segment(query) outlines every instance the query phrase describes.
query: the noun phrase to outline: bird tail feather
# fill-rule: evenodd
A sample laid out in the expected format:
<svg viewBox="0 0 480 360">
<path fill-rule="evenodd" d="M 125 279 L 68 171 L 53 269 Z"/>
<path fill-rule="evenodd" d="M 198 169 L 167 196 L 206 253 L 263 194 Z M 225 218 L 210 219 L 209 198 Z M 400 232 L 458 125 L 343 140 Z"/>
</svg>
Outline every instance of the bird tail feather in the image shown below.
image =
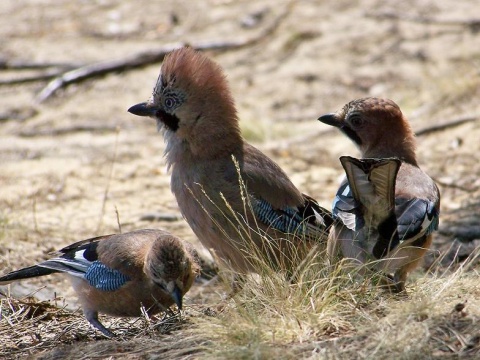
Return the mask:
<svg viewBox="0 0 480 360">
<path fill-rule="evenodd" d="M 5 275 L 0 277 L 0 285 L 5 285 L 18 280 L 30 278 L 43 276 L 48 275 L 59 272 L 59 271 L 52 269 L 44 268 L 36 265 L 25 268 L 11 272 Z"/>
</svg>

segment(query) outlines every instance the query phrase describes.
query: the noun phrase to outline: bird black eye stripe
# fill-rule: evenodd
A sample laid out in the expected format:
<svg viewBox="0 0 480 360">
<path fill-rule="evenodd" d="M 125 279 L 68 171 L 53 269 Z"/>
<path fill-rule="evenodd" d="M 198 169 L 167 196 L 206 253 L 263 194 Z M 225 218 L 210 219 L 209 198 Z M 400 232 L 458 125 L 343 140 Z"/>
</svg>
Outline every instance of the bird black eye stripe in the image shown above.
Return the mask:
<svg viewBox="0 0 480 360">
<path fill-rule="evenodd" d="M 157 109 L 155 116 L 164 123 L 167 128 L 173 131 L 174 131 L 178 130 L 179 126 L 179 121 L 178 117 L 174 115 L 160 109 L 158 111 Z"/>
<path fill-rule="evenodd" d="M 361 139 L 353 129 L 347 126 L 343 126 L 341 129 L 351 140 L 359 146 L 362 145 L 362 141 Z"/>
</svg>

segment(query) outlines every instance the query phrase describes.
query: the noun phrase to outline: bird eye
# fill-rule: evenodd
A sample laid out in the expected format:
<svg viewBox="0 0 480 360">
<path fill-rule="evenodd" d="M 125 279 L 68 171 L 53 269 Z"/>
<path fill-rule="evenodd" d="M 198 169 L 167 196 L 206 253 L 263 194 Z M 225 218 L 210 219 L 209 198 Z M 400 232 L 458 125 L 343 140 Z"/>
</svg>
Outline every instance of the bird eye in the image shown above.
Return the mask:
<svg viewBox="0 0 480 360">
<path fill-rule="evenodd" d="M 350 116 L 349 121 L 352 126 L 357 127 L 361 127 L 359 126 L 363 125 L 363 120 L 361 116 L 357 114 L 353 114 L 355 115 Z"/>
<path fill-rule="evenodd" d="M 171 97 L 167 97 L 164 101 L 164 105 L 166 109 L 171 109 L 175 106 L 176 102 L 175 98 Z"/>
</svg>

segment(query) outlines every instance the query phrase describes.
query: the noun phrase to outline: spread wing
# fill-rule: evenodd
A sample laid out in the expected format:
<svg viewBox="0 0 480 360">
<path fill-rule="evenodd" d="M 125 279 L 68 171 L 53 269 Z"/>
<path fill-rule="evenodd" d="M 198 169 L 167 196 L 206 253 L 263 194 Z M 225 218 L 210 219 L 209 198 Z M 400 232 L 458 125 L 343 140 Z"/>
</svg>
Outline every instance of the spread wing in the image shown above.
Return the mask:
<svg viewBox="0 0 480 360">
<path fill-rule="evenodd" d="M 361 233 L 369 239 L 357 239 L 364 242 L 375 241 L 372 252 L 377 259 L 383 257 L 392 249 L 398 245 L 397 224 L 394 211 L 395 201 L 395 181 L 401 164 L 400 160 L 394 158 L 376 159 L 358 159 L 345 156 L 340 158 L 345 171 L 347 180 L 343 182 L 338 191 L 333 204 L 333 214 L 351 231 L 358 232 L 364 227 L 368 218 L 369 230 Z M 372 234 L 376 234 L 374 238 Z"/>
<path fill-rule="evenodd" d="M 398 235 L 401 240 L 406 240 L 430 234 L 434 231 L 438 229 L 439 221 L 439 208 L 434 202 L 424 199 L 412 198 L 414 199 L 406 199 L 401 197 L 396 199 L 395 211 L 398 224 Z"/>
</svg>

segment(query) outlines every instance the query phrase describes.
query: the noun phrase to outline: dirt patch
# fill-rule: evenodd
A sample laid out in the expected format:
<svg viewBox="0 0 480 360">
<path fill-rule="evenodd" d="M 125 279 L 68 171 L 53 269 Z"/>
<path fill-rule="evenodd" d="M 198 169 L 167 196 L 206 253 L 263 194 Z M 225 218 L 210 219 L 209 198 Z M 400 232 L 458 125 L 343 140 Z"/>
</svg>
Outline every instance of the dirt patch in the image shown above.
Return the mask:
<svg viewBox="0 0 480 360">
<path fill-rule="evenodd" d="M 469 115 L 474 120 L 417 137 L 420 164 L 440 185 L 442 196 L 441 232 L 434 248 L 445 250 L 454 241 L 478 240 L 478 235 L 464 238 L 448 229 L 453 225 L 459 228 L 477 225 L 480 212 L 480 101 L 480 37 L 478 29 L 478 6 L 475 2 L 433 1 L 382 2 L 373 0 L 352 1 L 230 1 L 226 0 L 192 1 L 76 2 L 43 0 L 26 3 L 6 0 L 0 11 L 1 58 L 11 65 L 15 61 L 73 66 L 126 57 L 134 53 L 178 42 L 195 43 L 244 39 L 259 34 L 289 6 L 288 14 L 273 33 L 254 45 L 231 51 L 211 52 L 211 56 L 224 67 L 235 97 L 245 136 L 282 166 L 299 188 L 329 208 L 342 172 L 338 157 L 344 154 L 359 154 L 348 139 L 315 120 L 319 115 L 336 110 L 351 99 L 368 96 L 388 97 L 396 101 L 410 120 L 414 129 L 420 130 Z M 149 227 L 162 227 L 201 247 L 181 216 L 169 187 L 169 176 L 162 156 L 164 144 L 152 121 L 140 119 L 126 112 L 128 107 L 149 97 L 161 64 L 153 64 L 144 68 L 112 74 L 68 87 L 40 105 L 33 105 L 33 100 L 47 83 L 42 81 L 0 86 L 0 270 L 4 272 L 42 260 L 48 252 L 84 238 L 118 231 L 117 212 L 123 231 Z M 55 298 L 60 293 L 75 310 L 75 296 L 62 277 L 52 277 L 12 286 L 12 296 L 23 296 L 44 286 L 37 296 L 42 300 Z M 187 303 L 204 304 L 215 298 L 213 289 L 199 284 L 191 293 Z M 37 75 L 45 69 L 1 69 L 0 81 Z M 139 220 L 143 215 L 153 211 L 169 215 L 166 220 L 152 222 Z M 13 344 L 2 343 L 2 354 Z"/>
</svg>

